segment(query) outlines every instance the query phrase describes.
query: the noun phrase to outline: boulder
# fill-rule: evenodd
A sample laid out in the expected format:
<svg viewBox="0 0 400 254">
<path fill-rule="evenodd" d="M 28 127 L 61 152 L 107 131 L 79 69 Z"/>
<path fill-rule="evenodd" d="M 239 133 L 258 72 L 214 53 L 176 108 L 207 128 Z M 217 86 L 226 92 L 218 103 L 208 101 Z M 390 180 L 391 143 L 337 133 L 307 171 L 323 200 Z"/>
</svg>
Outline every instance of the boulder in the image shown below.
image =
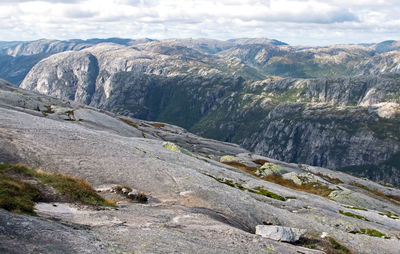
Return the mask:
<svg viewBox="0 0 400 254">
<path fill-rule="evenodd" d="M 317 183 L 327 185 L 331 184 L 322 178 L 314 174 L 308 173 L 301 173 L 299 174 L 294 172 L 290 172 L 290 173 L 283 174 L 282 177 L 285 179 L 292 180 L 296 185 L 300 185 L 310 183 Z"/>
<path fill-rule="evenodd" d="M 239 162 L 239 159 L 234 156 L 228 155 L 223 155 L 225 156 L 221 156 L 220 161 L 222 163 L 237 162 Z"/>
<path fill-rule="evenodd" d="M 267 162 L 255 172 L 257 175 L 262 177 L 267 176 L 273 174 L 277 175 L 281 175 L 285 173 L 287 173 L 287 171 L 285 170 L 280 166 L 273 163 Z"/>
<path fill-rule="evenodd" d="M 278 241 L 289 242 L 295 242 L 299 240 L 301 236 L 305 234 L 307 231 L 306 229 L 302 229 L 286 227 L 281 226 L 263 225 L 257 225 L 256 228 L 256 234 L 266 238 Z"/>
</svg>

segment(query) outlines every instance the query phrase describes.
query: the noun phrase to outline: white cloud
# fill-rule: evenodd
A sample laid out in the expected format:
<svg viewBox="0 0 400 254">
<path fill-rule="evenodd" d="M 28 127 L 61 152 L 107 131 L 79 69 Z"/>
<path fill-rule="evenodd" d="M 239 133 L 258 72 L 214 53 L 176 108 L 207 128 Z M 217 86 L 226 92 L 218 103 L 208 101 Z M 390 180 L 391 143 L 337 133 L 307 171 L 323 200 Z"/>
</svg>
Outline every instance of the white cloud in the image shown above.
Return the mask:
<svg viewBox="0 0 400 254">
<path fill-rule="evenodd" d="M 133 38 L 144 37 L 161 38 L 180 37 L 207 37 L 221 39 L 244 37 L 265 37 L 278 39 L 293 44 L 314 44 L 319 45 L 339 43 L 349 43 L 379 41 L 389 39 L 399 39 L 392 36 L 398 36 L 400 20 L 398 16 L 400 5 L 399 1 L 367 0 L 354 1 L 342 0 L 329 0 L 325 1 L 305 0 L 187 0 L 106 0 L 102 1 L 94 0 L 2 0 L 0 4 L 0 16 L 3 20 L 0 24 L 0 40 L 30 40 L 47 37 L 61 39 L 101 37 L 128 37 Z"/>
</svg>

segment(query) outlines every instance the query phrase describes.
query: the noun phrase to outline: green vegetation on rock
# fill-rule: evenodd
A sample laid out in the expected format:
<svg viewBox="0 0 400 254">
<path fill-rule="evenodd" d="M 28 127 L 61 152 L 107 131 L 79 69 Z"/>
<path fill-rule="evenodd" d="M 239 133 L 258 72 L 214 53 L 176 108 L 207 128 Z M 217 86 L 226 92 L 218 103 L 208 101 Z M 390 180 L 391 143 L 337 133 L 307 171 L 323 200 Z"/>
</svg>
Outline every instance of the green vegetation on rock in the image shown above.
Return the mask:
<svg viewBox="0 0 400 254">
<path fill-rule="evenodd" d="M 360 230 L 355 232 L 355 233 L 368 235 L 369 236 L 382 238 L 389 239 L 391 238 L 389 237 L 383 233 L 378 231 L 374 229 L 366 228 L 360 228 Z"/>
<path fill-rule="evenodd" d="M 379 215 L 385 216 L 392 219 L 396 219 L 396 220 L 400 219 L 400 217 L 397 215 L 389 211 L 385 213 L 379 213 Z"/>
<path fill-rule="evenodd" d="M 36 214 L 33 209 L 34 204 L 34 200 L 39 196 L 39 191 L 37 187 L 29 183 L 24 182 L 8 175 L 5 171 L 8 171 L 12 166 L 8 164 L 0 164 L 0 207 L 9 211 L 19 213 L 24 213 L 32 215 Z"/>
<path fill-rule="evenodd" d="M 287 201 L 285 200 L 287 199 L 279 195 L 264 189 L 263 187 L 257 187 L 255 188 L 256 192 L 255 193 L 272 198 L 283 201 Z"/>
<path fill-rule="evenodd" d="M 337 253 L 350 254 L 352 253 L 347 247 L 341 244 L 335 239 L 331 237 L 329 237 L 328 240 L 332 246 L 335 251 L 336 249 Z"/>
<path fill-rule="evenodd" d="M 72 201 L 76 201 L 91 205 L 110 206 L 116 205 L 111 201 L 106 200 L 100 196 L 96 192 L 89 183 L 83 180 L 66 174 L 48 173 L 40 170 L 38 171 L 22 165 L 2 164 L 0 166 L 0 207 L 13 212 L 25 213 L 33 215 L 36 213 L 33 210 L 34 203 L 41 195 L 39 188 L 40 185 L 47 185 L 52 187 L 57 190 L 59 195 L 65 196 Z M 27 180 L 34 181 L 35 184 L 27 183 L 22 180 Z"/>
<path fill-rule="evenodd" d="M 232 180 L 221 178 L 216 177 L 209 174 L 205 174 L 208 176 L 212 178 L 221 183 L 231 186 L 231 187 L 239 189 L 243 191 L 249 191 L 249 192 L 265 196 L 271 198 L 276 199 L 281 201 L 285 201 L 288 199 L 277 194 L 267 190 L 260 186 L 253 189 L 247 188 L 238 183 L 234 183 Z M 295 197 L 290 197 L 290 199 L 295 199 Z"/>
<path fill-rule="evenodd" d="M 368 211 L 367 209 L 358 207 L 350 206 L 345 206 L 345 208 L 357 210 Z"/>
<path fill-rule="evenodd" d="M 262 179 L 284 186 L 288 188 L 296 190 L 314 194 L 327 198 L 329 197 L 329 195 L 332 191 L 328 186 L 313 182 L 305 183 L 300 185 L 296 184 L 293 180 L 283 178 L 281 175 L 274 175 L 272 174 L 265 177 L 262 177 Z"/>
<path fill-rule="evenodd" d="M 185 149 L 171 142 L 163 142 L 163 147 L 169 150 L 180 153 L 184 154 L 189 156 L 196 157 L 196 155 Z"/>
<path fill-rule="evenodd" d="M 363 216 L 359 215 L 349 212 L 345 212 L 341 210 L 339 210 L 339 213 L 346 216 L 355 218 L 366 221 L 371 221 L 369 220 Z"/>
<path fill-rule="evenodd" d="M 334 238 L 330 236 L 329 237 L 321 238 L 319 234 L 312 234 L 308 233 L 303 237 L 301 237 L 299 241 L 294 244 L 311 249 L 314 249 L 322 251 L 325 253 L 334 254 L 352 254 L 353 252 L 337 240 Z"/>
</svg>

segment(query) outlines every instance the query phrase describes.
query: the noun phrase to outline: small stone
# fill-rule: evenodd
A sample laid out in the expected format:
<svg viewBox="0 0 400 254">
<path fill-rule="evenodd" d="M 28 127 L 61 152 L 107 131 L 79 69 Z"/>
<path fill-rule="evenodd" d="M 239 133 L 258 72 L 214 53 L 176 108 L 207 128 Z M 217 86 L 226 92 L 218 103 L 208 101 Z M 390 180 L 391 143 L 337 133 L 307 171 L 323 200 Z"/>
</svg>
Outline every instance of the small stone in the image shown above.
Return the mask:
<svg viewBox="0 0 400 254">
<path fill-rule="evenodd" d="M 324 238 L 325 238 L 329 235 L 328 234 L 327 232 L 322 232 L 321 236 L 319 237 Z"/>
</svg>

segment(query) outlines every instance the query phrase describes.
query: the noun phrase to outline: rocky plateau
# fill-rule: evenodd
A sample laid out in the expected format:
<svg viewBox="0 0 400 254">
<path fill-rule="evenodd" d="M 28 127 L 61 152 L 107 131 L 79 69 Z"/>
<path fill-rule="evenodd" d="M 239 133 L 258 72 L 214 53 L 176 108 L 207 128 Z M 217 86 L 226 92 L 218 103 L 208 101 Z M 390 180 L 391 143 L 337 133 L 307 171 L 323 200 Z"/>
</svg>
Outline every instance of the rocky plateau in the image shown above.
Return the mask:
<svg viewBox="0 0 400 254">
<path fill-rule="evenodd" d="M 45 172 L 64 173 L 81 178 L 91 183 L 101 196 L 114 199 L 117 206 L 109 207 L 85 205 L 78 202 L 35 202 L 35 216 L 11 213 L 0 208 L 0 249 L 2 253 L 368 253 L 397 253 L 400 248 L 400 190 L 342 172 L 303 164 L 283 162 L 251 152 L 235 144 L 199 137 L 182 128 L 166 123 L 142 120 L 89 106 L 76 100 L 61 99 L 16 87 L 4 81 L 0 82 L 0 168 L 7 163 L 22 163 Z M 147 202 L 136 202 L 114 192 L 116 186 L 139 191 L 147 196 Z M 325 112 L 328 102 L 317 106 L 309 106 L 301 112 L 311 118 L 319 111 Z M 362 115 L 365 109 L 380 115 L 381 106 L 352 107 L 353 113 Z M 292 107 L 303 107 L 302 102 L 279 106 L 284 113 Z M 89 66 L 93 53 L 78 51 L 89 61 L 79 66 Z M 312 83 L 307 83 L 304 93 L 313 98 Z M 331 100 L 345 101 L 340 93 Z M 50 59 L 67 57 L 64 52 Z M 332 111 L 332 119 L 342 116 Z M 365 138 L 367 131 L 358 139 Z M 385 84 L 390 87 L 390 78 Z M 237 79 L 238 85 L 242 85 L 241 80 Z M 388 110 L 384 110 L 384 120 Z"/>
</svg>

